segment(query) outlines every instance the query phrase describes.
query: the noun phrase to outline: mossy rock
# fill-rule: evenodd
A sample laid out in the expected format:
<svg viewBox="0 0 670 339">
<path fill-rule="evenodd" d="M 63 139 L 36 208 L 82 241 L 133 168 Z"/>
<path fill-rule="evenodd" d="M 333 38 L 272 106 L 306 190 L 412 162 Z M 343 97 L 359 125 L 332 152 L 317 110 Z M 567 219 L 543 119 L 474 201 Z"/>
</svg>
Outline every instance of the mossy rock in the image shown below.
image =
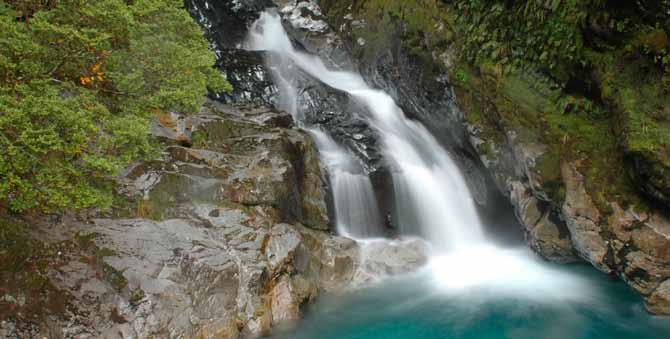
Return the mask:
<svg viewBox="0 0 670 339">
<path fill-rule="evenodd" d="M 193 139 L 204 140 L 209 140 L 213 141 L 220 140 L 224 140 L 232 138 L 237 138 L 267 132 L 268 127 L 254 123 L 232 119 L 233 118 L 225 118 L 220 120 L 210 121 L 199 126 L 194 132 Z"/>
<path fill-rule="evenodd" d="M 112 266 L 108 264 L 103 262 L 102 266 L 103 276 L 106 281 L 115 289 L 119 291 L 123 290 L 128 284 L 127 279 L 123 275 L 123 271 L 117 270 Z"/>
<path fill-rule="evenodd" d="M 670 94 L 662 85 L 662 76 L 653 70 L 655 66 L 644 58 L 622 51 L 616 53 L 593 53 L 589 55 L 596 65 L 594 73 L 595 80 L 600 84 L 600 95 L 616 117 L 612 127 L 617 134 L 621 150 L 626 155 L 628 173 L 646 195 L 670 207 L 670 180 L 667 176 L 670 172 Z"/>
</svg>

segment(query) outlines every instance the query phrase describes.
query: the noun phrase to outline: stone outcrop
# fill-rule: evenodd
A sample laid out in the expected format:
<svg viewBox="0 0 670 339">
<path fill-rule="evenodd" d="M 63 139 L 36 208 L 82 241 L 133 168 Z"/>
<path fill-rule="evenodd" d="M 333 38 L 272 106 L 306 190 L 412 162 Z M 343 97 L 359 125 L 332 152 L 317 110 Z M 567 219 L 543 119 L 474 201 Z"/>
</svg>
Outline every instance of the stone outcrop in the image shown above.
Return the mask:
<svg viewBox="0 0 670 339">
<path fill-rule="evenodd" d="M 569 263 L 577 260 L 572 247 L 569 236 L 560 221 L 553 221 L 552 213 L 547 203 L 533 196 L 531 191 L 519 181 L 510 181 L 509 186 L 510 200 L 515 209 L 515 213 L 524 228 L 524 232 L 526 240 L 532 249 L 546 258 L 553 261 L 564 263 Z"/>
<path fill-rule="evenodd" d="M 560 168 L 549 168 L 540 162 L 545 161 L 547 145 L 522 141 L 509 130 L 506 138 L 493 138 L 483 135 L 482 126 L 472 125 L 468 129 L 472 143 L 478 151 L 483 163 L 489 168 L 498 187 L 511 201 L 518 219 L 524 228 L 526 241 L 541 257 L 558 262 L 573 262 L 578 258 L 586 261 L 605 273 L 618 276 L 643 296 L 648 310 L 653 313 L 668 314 L 668 305 L 667 281 L 670 276 L 670 261 L 666 249 L 670 247 L 670 222 L 662 209 L 652 208 L 641 213 L 633 204 L 625 209 L 616 200 L 606 201 L 606 205 L 596 203 L 591 193 L 587 189 L 580 161 L 562 161 L 554 164 Z M 497 129 L 505 131 L 504 124 Z"/>
<path fill-rule="evenodd" d="M 541 256 L 549 260 L 559 262 L 572 262 L 578 259 L 585 260 L 603 272 L 619 276 L 645 298 L 647 308 L 651 313 L 668 314 L 668 301 L 667 282 L 670 277 L 670 257 L 665 249 L 670 248 L 670 222 L 661 210 L 637 212 L 633 205 L 624 210 L 617 201 L 610 201 L 606 210 L 594 202 L 592 195 L 587 191 L 579 162 L 563 162 L 559 164 L 559 177 L 549 180 L 539 164 L 547 146 L 540 144 L 527 144 L 512 136 L 500 142 L 495 139 L 484 140 L 478 127 L 472 125 L 469 129 L 471 142 L 479 149 L 482 161 L 491 171 L 500 190 L 509 196 L 518 219 L 524 228 L 526 241 Z M 558 181 L 563 194 L 556 195 L 547 192 L 554 189 Z M 485 142 L 488 147 L 481 147 Z"/>
<path fill-rule="evenodd" d="M 45 275 L 54 291 L 67 297 L 61 313 L 47 313 L 47 319 L 28 333 L 25 324 L 4 323 L 0 329 L 9 337 L 40 336 L 91 338 L 252 338 L 269 334 L 272 327 L 291 324 L 301 317 L 303 305 L 314 300 L 320 292 L 335 292 L 372 281 L 386 275 L 412 271 L 425 261 L 424 248 L 419 243 L 383 242 L 376 245 L 374 252 L 386 255 L 366 261 L 366 248 L 349 239 L 332 235 L 326 203 L 326 188 L 315 147 L 308 135 L 292 126 L 290 117 L 284 113 L 261 107 L 224 105 L 209 100 L 198 114 L 190 116 L 173 114 L 157 117 L 151 129 L 166 147 L 158 159 L 131 166 L 120 179 L 119 192 L 129 200 L 128 206 L 93 216 L 67 217 L 57 224 L 38 223 L 36 235 L 41 242 L 55 244 L 60 250 Z"/>
<path fill-rule="evenodd" d="M 573 246 L 579 255 L 597 267 L 602 271 L 609 273 L 610 269 L 606 264 L 605 259 L 608 250 L 607 245 L 601 235 L 603 230 L 600 226 L 600 213 L 594 204 L 591 198 L 586 192 L 583 182 L 583 178 L 572 164 L 564 164 L 561 165 L 561 171 L 566 187 L 566 193 L 565 200 L 562 207 L 562 215 L 565 220 L 571 236 Z"/>
</svg>

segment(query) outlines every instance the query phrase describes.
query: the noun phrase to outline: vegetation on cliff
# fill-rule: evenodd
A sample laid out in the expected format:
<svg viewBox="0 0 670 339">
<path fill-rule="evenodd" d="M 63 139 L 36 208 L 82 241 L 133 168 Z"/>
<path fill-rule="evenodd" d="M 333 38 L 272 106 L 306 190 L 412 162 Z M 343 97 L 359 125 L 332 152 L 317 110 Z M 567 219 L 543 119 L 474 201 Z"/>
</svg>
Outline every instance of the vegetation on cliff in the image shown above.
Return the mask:
<svg viewBox="0 0 670 339">
<path fill-rule="evenodd" d="M 98 0 L 28 1 L 10 0 L 0 3 L 0 166 L 0 208 L 18 212 L 33 210 L 46 212 L 94 206 L 108 206 L 112 200 L 113 179 L 121 168 L 133 160 L 143 158 L 155 152 L 149 134 L 150 116 L 169 111 L 196 112 L 208 90 L 221 91 L 230 89 L 230 85 L 213 67 L 215 60 L 199 27 L 190 17 L 179 0 Z"/>
<path fill-rule="evenodd" d="M 520 1 L 486 0 L 369 1 L 324 1 L 323 6 L 336 28 L 347 24 L 347 13 L 364 24 L 351 23 L 350 33 L 382 48 L 354 45 L 355 53 L 362 58 L 374 58 L 377 51 L 387 51 L 395 38 L 423 67 L 426 81 L 431 82 L 440 73 L 449 72 L 467 121 L 479 127 L 488 142 L 481 145 L 483 153 L 492 153 L 513 131 L 519 142 L 544 144 L 549 148 L 536 166 L 551 196 L 560 204 L 564 190 L 559 171 L 561 161 L 577 162 L 586 179 L 589 192 L 604 211 L 612 200 L 646 210 L 648 198 L 670 206 L 670 156 L 670 0 L 624 2 L 601 0 L 532 0 Z"/>
</svg>

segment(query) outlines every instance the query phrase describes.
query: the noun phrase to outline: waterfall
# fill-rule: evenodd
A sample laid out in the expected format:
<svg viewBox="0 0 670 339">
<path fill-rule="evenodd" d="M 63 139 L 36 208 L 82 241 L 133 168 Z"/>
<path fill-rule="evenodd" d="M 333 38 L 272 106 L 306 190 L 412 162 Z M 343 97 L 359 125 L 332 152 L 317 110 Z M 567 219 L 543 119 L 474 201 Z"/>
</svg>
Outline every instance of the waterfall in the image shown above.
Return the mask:
<svg viewBox="0 0 670 339">
<path fill-rule="evenodd" d="M 333 191 L 339 233 L 359 239 L 379 235 L 379 217 L 370 181 L 357 160 L 349 151 L 338 145 L 323 131 L 314 126 L 305 126 L 297 101 L 296 73 L 305 74 L 333 88 L 346 93 L 367 110 L 364 117 L 379 136 L 383 156 L 391 168 L 398 227 L 403 235 L 419 235 L 432 244 L 434 251 L 426 267 L 432 283 L 441 291 L 460 293 L 465 290 L 494 290 L 498 293 L 525 295 L 533 291 L 538 295 L 545 296 L 554 293 L 562 297 L 566 292 L 575 291 L 581 296 L 591 289 L 582 279 L 546 266 L 527 249 L 509 249 L 499 248 L 485 238 L 473 199 L 461 173 L 447 152 L 421 123 L 408 119 L 390 96 L 384 92 L 370 88 L 359 74 L 329 69 L 318 57 L 294 50 L 278 15 L 266 12 L 252 25 L 249 39 L 250 49 L 268 51 L 269 63 L 280 89 L 282 107 L 292 113 L 298 124 L 310 132 L 318 146 L 324 166 L 328 169 Z"/>
<path fill-rule="evenodd" d="M 318 57 L 295 50 L 281 23 L 281 19 L 277 14 L 264 12 L 251 28 L 249 43 L 251 49 L 269 51 L 272 67 L 283 95 L 295 95 L 296 90 L 290 86 L 289 73 L 296 67 L 314 78 L 331 87 L 346 93 L 367 108 L 367 122 L 379 133 L 383 155 L 391 165 L 395 191 L 396 211 L 400 229 L 403 234 L 418 234 L 431 242 L 436 249 L 446 251 L 469 247 L 483 242 L 483 232 L 474 202 L 462 175 L 454 162 L 424 126 L 417 122 L 409 120 L 388 94 L 368 86 L 359 74 L 329 69 Z M 353 235 L 366 233 L 350 228 L 368 222 L 378 222 L 378 217 L 368 216 L 358 210 L 376 207 L 370 200 L 373 196 L 369 189 L 369 180 L 362 179 L 363 174 L 356 174 L 350 170 L 353 158 L 320 131 L 311 131 L 324 154 L 326 166 L 330 172 L 331 180 L 337 183 L 333 193 L 345 195 L 335 197 L 335 202 L 347 203 L 336 208 L 336 219 L 343 219 L 342 223 Z M 295 104 L 287 104 L 284 97 L 283 102 L 297 120 L 303 119 Z M 295 102 L 295 97 L 287 101 Z"/>
<path fill-rule="evenodd" d="M 358 160 L 343 147 L 337 144 L 327 133 L 316 127 L 306 125 L 304 115 L 298 104 L 298 95 L 299 91 L 295 84 L 296 67 L 301 66 L 295 63 L 291 53 L 280 53 L 288 47 L 292 48 L 291 42 L 281 26 L 281 20 L 278 15 L 263 13 L 260 20 L 251 29 L 250 49 L 261 50 L 272 52 L 267 57 L 268 65 L 279 91 L 279 99 L 278 106 L 291 114 L 296 124 L 308 132 L 316 143 L 322 163 L 328 172 L 330 185 L 332 190 L 336 227 L 339 234 L 356 239 L 365 239 L 379 237 L 383 234 L 381 218 L 373 189 L 369 177 Z"/>
<path fill-rule="evenodd" d="M 318 129 L 313 128 L 308 130 L 317 144 L 321 157 L 322 162 L 328 171 L 333 194 L 333 202 L 335 210 L 337 231 L 341 234 L 353 238 L 369 238 L 381 236 L 381 219 L 370 179 L 359 162 L 349 153 L 324 132 Z"/>
</svg>

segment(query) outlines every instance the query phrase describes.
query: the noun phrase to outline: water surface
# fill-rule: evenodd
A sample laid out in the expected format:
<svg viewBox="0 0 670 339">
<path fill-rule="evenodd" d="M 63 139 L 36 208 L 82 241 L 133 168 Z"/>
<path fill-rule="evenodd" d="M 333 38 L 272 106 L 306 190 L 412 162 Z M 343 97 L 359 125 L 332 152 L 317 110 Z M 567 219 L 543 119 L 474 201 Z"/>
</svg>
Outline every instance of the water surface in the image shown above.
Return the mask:
<svg viewBox="0 0 670 339">
<path fill-rule="evenodd" d="M 306 318 L 293 330 L 277 334 L 275 338 L 315 339 L 383 339 L 406 338 L 420 339 L 455 338 L 517 338 L 522 339 L 561 338 L 659 338 L 670 339 L 670 318 L 651 316 L 645 310 L 641 299 L 621 281 L 610 280 L 607 276 L 586 265 L 562 266 L 546 264 L 550 270 L 576 277 L 584 287 L 584 291 L 555 291 L 544 296 L 530 285 L 528 294 L 512 292 L 502 286 L 489 285 L 458 291 L 436 287 L 434 274 L 428 270 L 414 275 L 387 280 L 375 286 L 338 295 L 325 295 L 315 304 L 308 308 Z"/>
</svg>

